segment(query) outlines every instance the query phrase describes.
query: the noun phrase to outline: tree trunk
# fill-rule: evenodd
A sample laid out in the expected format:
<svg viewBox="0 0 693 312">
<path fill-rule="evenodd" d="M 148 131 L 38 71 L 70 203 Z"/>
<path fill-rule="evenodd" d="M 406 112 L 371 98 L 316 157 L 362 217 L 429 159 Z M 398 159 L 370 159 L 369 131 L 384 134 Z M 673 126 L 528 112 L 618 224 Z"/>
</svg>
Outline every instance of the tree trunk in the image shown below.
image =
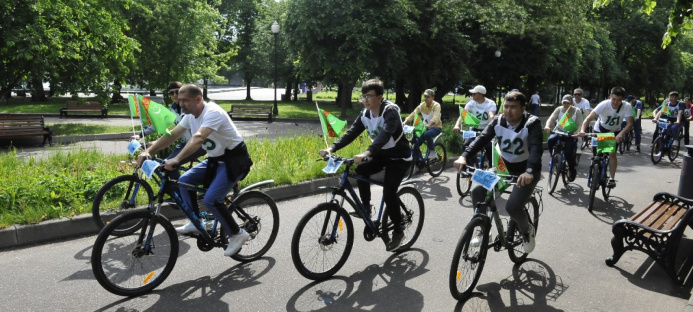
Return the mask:
<svg viewBox="0 0 693 312">
<path fill-rule="evenodd" d="M 155 97 L 156 95 L 156 91 L 154 89 L 150 89 L 149 91 L 149 95 L 152 97 Z"/>
<path fill-rule="evenodd" d="M 121 95 L 122 85 L 119 81 L 119 80 L 115 79 L 112 88 L 113 93 L 112 94 L 111 103 L 118 103 L 124 100 L 123 96 Z M 51 85 L 51 90 L 53 89 Z"/>
<path fill-rule="evenodd" d="M 352 82 L 342 82 L 338 84 L 338 97 L 336 101 L 338 106 L 341 108 L 341 114 L 340 118 L 345 119 L 347 118 L 347 109 L 352 107 L 351 96 L 352 91 L 356 83 Z"/>
<path fill-rule="evenodd" d="M 251 95 L 250 94 L 251 87 L 252 77 L 248 77 L 248 75 L 246 75 L 246 80 L 245 78 L 246 84 L 246 96 L 245 100 L 251 101 L 252 99 Z"/>
<path fill-rule="evenodd" d="M 47 98 L 43 89 L 43 85 L 41 80 L 36 79 L 32 79 L 31 82 L 31 101 L 34 102 L 39 102 L 47 101 Z"/>
<path fill-rule="evenodd" d="M 400 78 L 396 80 L 395 85 L 395 90 L 396 94 L 395 103 L 396 104 L 401 107 L 404 107 L 407 100 L 406 94 L 404 90 L 404 88 L 405 80 Z"/>
<path fill-rule="evenodd" d="M 420 103 L 420 99 L 423 93 L 424 89 L 425 88 L 419 87 L 412 87 L 411 89 L 410 87 L 410 92 L 409 96 L 407 100 L 403 111 L 406 112 L 412 112 Z"/>
<path fill-rule="evenodd" d="M 208 80 L 209 79 L 205 78 L 203 80 L 203 98 L 204 100 L 208 100 Z"/>
</svg>

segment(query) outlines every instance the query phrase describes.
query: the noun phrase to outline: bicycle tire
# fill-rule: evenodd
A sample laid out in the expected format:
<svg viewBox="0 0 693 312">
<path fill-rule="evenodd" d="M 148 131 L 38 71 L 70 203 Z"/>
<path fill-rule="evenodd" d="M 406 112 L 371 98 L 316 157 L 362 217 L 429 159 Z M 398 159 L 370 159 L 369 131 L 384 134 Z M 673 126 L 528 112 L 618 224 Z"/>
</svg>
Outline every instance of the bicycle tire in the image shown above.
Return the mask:
<svg viewBox="0 0 693 312">
<path fill-rule="evenodd" d="M 557 185 L 561 171 L 561 153 L 555 153 L 552 158 L 550 165 L 550 171 L 548 176 L 547 183 L 548 193 L 551 194 L 553 193 Z"/>
<path fill-rule="evenodd" d="M 484 266 L 488 250 L 488 242 L 490 230 L 490 225 L 486 220 L 480 217 L 473 217 L 465 228 L 458 242 L 453 255 L 449 276 L 449 288 L 452 296 L 456 299 L 460 301 L 467 299 L 472 293 L 479 279 Z M 477 238 L 481 243 L 477 245 L 472 243 L 473 238 Z"/>
<path fill-rule="evenodd" d="M 236 205 L 237 209 L 243 210 L 244 214 L 235 210 L 236 215 L 235 219 L 240 223 L 239 227 L 243 229 L 250 235 L 250 239 L 245 243 L 239 252 L 231 257 L 234 260 L 245 263 L 255 260 L 263 256 L 272 246 L 277 236 L 279 228 L 279 212 L 276 204 L 272 198 L 266 194 L 260 191 L 248 191 L 237 198 L 231 205 Z M 247 215 L 253 220 L 248 220 L 246 216 Z"/>
<path fill-rule="evenodd" d="M 414 187 L 406 186 L 398 190 L 397 194 L 401 204 L 402 220 L 405 237 L 400 246 L 394 251 L 399 252 L 404 251 L 410 248 L 417 240 L 421 232 L 425 217 L 424 202 L 420 193 Z"/>
<path fill-rule="evenodd" d="M 426 163 L 427 165 L 427 169 L 429 173 L 432 177 L 436 177 L 440 175 L 445 168 L 446 163 L 447 159 L 447 153 L 445 147 L 442 143 L 438 142 L 434 144 L 433 150 L 437 153 L 437 157 L 433 159 L 427 159 Z"/>
<path fill-rule="evenodd" d="M 661 160 L 663 152 L 664 146 L 662 142 L 663 142 L 661 137 L 657 137 L 654 142 L 652 146 L 651 153 L 651 159 L 654 165 L 658 164 Z"/>
<path fill-rule="evenodd" d="M 177 234 L 172 224 L 163 215 L 155 215 L 147 210 L 137 210 L 123 214 L 110 222 L 98 235 L 92 249 L 91 260 L 92 270 L 96 279 L 102 287 L 113 294 L 131 297 L 143 295 L 151 291 L 157 287 L 168 277 L 176 263 L 179 250 L 179 243 Z M 114 234 L 114 230 L 118 228 L 121 223 L 131 222 L 133 218 L 139 220 L 143 225 L 137 232 L 126 235 Z M 147 244 L 153 248 L 149 253 L 141 248 Z M 145 241 L 151 232 L 151 241 Z"/>
<path fill-rule="evenodd" d="M 681 142 L 680 136 L 678 140 L 670 139 L 673 141 L 672 144 L 669 149 L 668 153 L 668 157 L 671 162 L 673 162 L 677 157 L 679 155 Z"/>
<path fill-rule="evenodd" d="M 147 181 L 142 179 L 135 175 L 130 174 L 116 177 L 110 180 L 101 187 L 96 194 L 92 206 L 92 219 L 98 228 L 102 229 L 116 217 L 130 210 L 140 208 L 147 208 L 150 203 L 154 201 L 154 194 L 151 187 Z M 138 223 L 136 224 L 122 224 L 120 228 L 114 229 L 114 234 L 126 235 L 134 232 L 142 225 Z"/>
<path fill-rule="evenodd" d="M 509 256 L 512 262 L 516 264 L 520 264 L 526 260 L 528 254 L 524 252 L 523 241 L 523 233 L 520 233 L 516 223 L 511 220 L 508 225 L 507 235 L 508 251 Z M 535 239 L 538 232 L 539 218 L 540 215 L 539 210 L 539 205 L 535 197 L 531 197 L 525 206 L 525 213 L 527 213 L 528 219 L 535 228 Z"/>
<path fill-rule="evenodd" d="M 621 142 L 617 144 L 618 152 L 622 155 L 624 154 L 626 145 L 625 142 L 625 137 L 624 140 Z"/>
<path fill-rule="evenodd" d="M 601 185 L 600 178 L 600 171 L 599 164 L 591 164 L 590 171 L 590 176 L 591 176 L 589 184 L 590 190 L 588 202 L 588 212 L 592 212 L 597 189 Z"/>
<path fill-rule="evenodd" d="M 608 201 L 609 195 L 610 197 L 610 193 L 612 189 L 612 188 L 607 187 L 606 184 L 604 184 L 601 186 L 602 190 L 602 194 L 605 202 Z"/>
<path fill-rule="evenodd" d="M 409 167 L 407 169 L 406 173 L 405 180 L 411 179 L 413 177 L 416 166 L 416 161 L 412 160 L 410 163 Z"/>
<path fill-rule="evenodd" d="M 560 165 L 559 171 L 564 187 L 569 183 L 568 180 L 568 175 L 569 175 L 567 162 L 564 160 L 563 160 Z"/>
<path fill-rule="evenodd" d="M 632 130 L 626 134 L 625 144 L 626 146 L 626 151 L 630 151 L 631 148 L 633 144 L 634 135 Z"/>
<path fill-rule="evenodd" d="M 291 246 L 292 263 L 301 275 L 309 279 L 319 281 L 330 277 L 336 273 L 345 263 L 353 246 L 354 234 L 352 222 L 346 211 L 334 203 L 329 202 L 320 204 L 304 215 L 298 223 L 292 237 Z M 344 241 L 344 234 L 336 235 L 334 242 L 328 239 L 332 234 L 335 222 L 338 222 L 337 231 L 342 232 L 346 231 L 346 241 Z M 336 263 L 325 264 L 326 260 L 337 259 Z M 335 255 L 326 255 L 333 251 L 341 252 Z M 315 256 L 310 259 L 308 254 L 303 254 L 311 252 Z"/>
<path fill-rule="evenodd" d="M 468 195 L 471 188 L 472 183 L 471 176 L 469 173 L 465 172 L 462 173 L 458 172 L 457 175 L 456 185 L 458 194 L 463 198 Z"/>
</svg>

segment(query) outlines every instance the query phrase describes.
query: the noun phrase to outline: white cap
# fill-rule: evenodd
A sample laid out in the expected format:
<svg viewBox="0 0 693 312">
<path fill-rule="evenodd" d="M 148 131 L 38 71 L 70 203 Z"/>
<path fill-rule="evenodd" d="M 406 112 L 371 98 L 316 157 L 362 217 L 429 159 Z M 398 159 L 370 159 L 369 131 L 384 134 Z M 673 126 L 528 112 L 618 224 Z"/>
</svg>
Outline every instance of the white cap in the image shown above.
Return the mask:
<svg viewBox="0 0 693 312">
<path fill-rule="evenodd" d="M 478 85 L 468 91 L 472 94 L 477 93 L 486 94 L 486 89 L 485 87 L 481 85 Z"/>
</svg>

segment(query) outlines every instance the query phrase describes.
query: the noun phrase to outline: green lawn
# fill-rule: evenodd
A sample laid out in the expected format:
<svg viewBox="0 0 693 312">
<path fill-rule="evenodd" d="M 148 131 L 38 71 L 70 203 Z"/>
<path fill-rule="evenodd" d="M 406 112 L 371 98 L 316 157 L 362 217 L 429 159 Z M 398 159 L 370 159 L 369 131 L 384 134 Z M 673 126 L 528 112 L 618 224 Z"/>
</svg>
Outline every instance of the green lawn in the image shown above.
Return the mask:
<svg viewBox="0 0 693 312">
<path fill-rule="evenodd" d="M 46 126 L 52 128 L 54 136 L 80 135 L 91 134 L 117 133 L 132 132 L 132 127 L 126 126 L 112 126 L 95 124 L 73 123 L 47 123 Z"/>
</svg>

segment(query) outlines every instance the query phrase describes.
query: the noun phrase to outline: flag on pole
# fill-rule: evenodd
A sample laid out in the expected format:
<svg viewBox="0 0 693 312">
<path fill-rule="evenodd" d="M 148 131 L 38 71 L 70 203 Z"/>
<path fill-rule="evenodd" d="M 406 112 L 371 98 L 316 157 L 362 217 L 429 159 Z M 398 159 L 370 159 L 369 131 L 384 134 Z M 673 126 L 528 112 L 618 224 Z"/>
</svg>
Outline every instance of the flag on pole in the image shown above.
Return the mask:
<svg viewBox="0 0 693 312">
<path fill-rule="evenodd" d="M 140 116 L 139 111 L 139 107 L 137 99 L 135 95 L 131 94 L 129 95 L 128 96 L 128 100 L 131 117 L 138 117 Z"/>
<path fill-rule="evenodd" d="M 573 120 L 569 110 L 565 112 L 565 113 L 559 121 L 559 125 L 564 131 L 569 132 L 575 132 L 578 128 L 578 127 L 574 120 Z"/>
<path fill-rule="evenodd" d="M 669 111 L 667 103 L 664 103 L 662 106 L 661 113 L 666 114 L 668 115 Z"/>
<path fill-rule="evenodd" d="M 597 153 L 611 153 L 616 151 L 616 144 L 615 137 L 613 133 L 599 133 L 601 134 L 597 134 Z"/>
<path fill-rule="evenodd" d="M 495 169 L 497 174 L 509 175 L 509 172 L 501 155 L 501 152 L 498 143 L 495 143 L 493 151 L 493 165 Z M 510 186 L 510 185 L 505 182 L 503 178 L 497 184 L 499 192 L 502 192 Z"/>
<path fill-rule="evenodd" d="M 415 111 L 415 115 L 413 123 L 414 128 L 413 132 L 417 137 L 421 137 L 426 130 L 426 129 L 423 118 Z"/>
<path fill-rule="evenodd" d="M 460 107 L 460 111 L 461 119 L 463 123 L 470 126 L 471 127 L 478 127 L 480 124 L 480 120 L 472 114 L 470 113 L 466 110 L 465 111 L 461 105 Z"/>
<path fill-rule="evenodd" d="M 158 134 L 165 134 L 170 135 L 169 128 L 174 125 L 177 118 L 176 114 L 171 111 L 163 105 L 159 103 L 152 101 L 149 98 L 145 97 L 142 100 L 142 104 L 145 108 L 147 119 L 152 125 Z"/>
<path fill-rule="evenodd" d="M 323 131 L 324 137 L 340 137 L 339 133 L 340 134 L 346 125 L 346 121 L 339 119 L 333 115 L 329 112 L 318 107 L 318 111 L 321 124 Z M 317 108 L 317 102 L 316 105 Z"/>
<path fill-rule="evenodd" d="M 137 95 L 136 98 L 136 102 L 138 109 L 140 119 L 143 126 L 145 126 L 152 125 L 151 121 L 148 116 L 146 112 L 148 106 L 145 106 L 143 102 L 143 96 L 141 95 Z"/>
</svg>

